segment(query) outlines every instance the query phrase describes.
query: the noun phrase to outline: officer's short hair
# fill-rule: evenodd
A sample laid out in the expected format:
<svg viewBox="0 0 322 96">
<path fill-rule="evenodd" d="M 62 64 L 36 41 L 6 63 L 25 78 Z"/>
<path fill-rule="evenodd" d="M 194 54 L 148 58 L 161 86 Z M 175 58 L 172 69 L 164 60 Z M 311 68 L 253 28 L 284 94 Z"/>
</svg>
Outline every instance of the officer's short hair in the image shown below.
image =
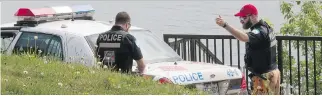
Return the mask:
<svg viewBox="0 0 322 96">
<path fill-rule="evenodd" d="M 123 11 L 121 12 L 119 12 L 116 16 L 115 20 L 115 24 L 124 24 L 131 21 L 129 20 L 131 19 L 128 13 Z"/>
</svg>

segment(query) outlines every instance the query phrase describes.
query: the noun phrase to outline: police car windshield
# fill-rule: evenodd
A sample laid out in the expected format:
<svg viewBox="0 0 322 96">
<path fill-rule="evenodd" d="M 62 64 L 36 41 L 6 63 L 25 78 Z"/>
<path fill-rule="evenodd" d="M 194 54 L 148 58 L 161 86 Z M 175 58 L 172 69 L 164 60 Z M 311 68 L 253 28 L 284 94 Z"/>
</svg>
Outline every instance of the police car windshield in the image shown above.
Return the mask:
<svg viewBox="0 0 322 96">
<path fill-rule="evenodd" d="M 136 42 L 137 44 L 140 48 L 142 52 L 144 59 L 149 63 L 163 62 L 180 61 L 182 60 L 180 56 L 178 56 L 176 52 L 169 46 L 164 42 L 158 38 L 150 32 L 142 30 L 140 31 L 134 31 L 130 32 L 136 39 L 137 40 Z M 98 33 L 94 35 L 89 36 L 85 37 L 91 42 L 89 42 L 93 49 L 93 51 L 95 47 L 94 46 L 98 37 Z"/>
</svg>

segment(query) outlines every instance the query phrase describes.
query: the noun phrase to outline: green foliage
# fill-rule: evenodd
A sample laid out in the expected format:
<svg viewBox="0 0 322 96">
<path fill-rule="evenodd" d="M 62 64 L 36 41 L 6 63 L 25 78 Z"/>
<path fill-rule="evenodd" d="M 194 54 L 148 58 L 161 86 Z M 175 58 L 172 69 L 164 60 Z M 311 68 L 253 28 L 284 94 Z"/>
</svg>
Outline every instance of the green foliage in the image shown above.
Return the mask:
<svg viewBox="0 0 322 96">
<path fill-rule="evenodd" d="M 170 84 L 158 84 L 157 82 L 150 79 L 145 79 L 141 77 L 135 75 L 123 74 L 109 71 L 105 68 L 93 67 L 87 67 L 80 64 L 71 64 L 63 63 L 57 60 L 47 60 L 43 58 L 39 58 L 34 55 L 17 55 L 7 56 L 2 54 L 1 59 L 1 94 L 6 95 L 12 94 L 15 95 L 80 95 L 93 94 L 103 95 L 110 94 L 122 94 L 126 95 L 133 94 L 196 94 L 204 94 L 204 93 L 195 89 L 188 89 L 183 86 L 176 85 Z"/>
<path fill-rule="evenodd" d="M 281 4 L 281 10 L 284 15 L 284 19 L 286 19 L 286 23 L 284 25 L 281 29 L 281 33 L 284 34 L 291 35 L 310 36 L 322 36 L 322 27 L 319 26 L 322 26 L 322 22 L 321 10 L 322 12 L 321 4 L 313 1 L 306 1 L 308 2 L 301 3 L 301 5 L 297 5 L 297 6 L 292 3 L 288 3 L 284 2 Z M 301 10 L 299 13 L 295 14 L 295 12 L 291 9 L 295 7 L 299 7 L 301 6 Z"/>
<path fill-rule="evenodd" d="M 307 41 L 307 47 L 308 49 L 306 54 L 305 47 L 305 41 L 299 41 L 299 50 L 296 41 L 291 41 L 292 53 L 297 51 L 293 49 L 298 49 L 300 52 L 300 62 L 297 61 L 297 54 L 292 54 L 290 57 L 289 53 L 289 45 L 288 41 L 283 42 L 283 70 L 284 82 L 288 84 L 292 81 L 293 90 L 292 90 L 294 94 L 298 94 L 298 87 L 301 86 L 300 91 L 301 89 L 301 94 L 314 94 L 314 80 L 315 78 L 317 85 L 316 83 L 317 89 L 317 94 L 322 94 L 322 75 L 321 77 L 322 71 L 322 51 L 321 44 L 322 46 L 322 41 L 315 41 L 315 45 L 312 40 Z M 289 2 L 282 2 L 281 6 L 281 11 L 284 16 L 286 22 L 283 26 L 280 31 L 282 35 L 306 36 L 322 36 L 322 2 L 312 1 L 291 1 Z M 306 92 L 306 76 L 308 76 L 309 92 Z M 300 7 L 300 12 L 296 12 L 293 10 Z M 308 56 L 307 64 L 305 54 L 309 55 Z M 314 65 L 314 58 L 316 58 L 316 62 L 315 66 Z M 314 73 L 314 66 L 316 68 L 316 72 Z M 315 47 L 315 54 L 312 52 Z M 308 70 L 305 70 L 306 66 L 308 66 Z M 298 68 L 301 71 L 298 74 Z M 300 82 L 298 82 L 298 77 L 300 78 Z M 292 75 L 291 79 L 288 78 Z M 305 72 L 308 71 L 308 74 Z M 314 75 L 317 76 L 314 78 Z"/>
<path fill-rule="evenodd" d="M 263 18 L 263 19 L 269 26 L 274 27 L 274 26 L 268 18 Z"/>
</svg>

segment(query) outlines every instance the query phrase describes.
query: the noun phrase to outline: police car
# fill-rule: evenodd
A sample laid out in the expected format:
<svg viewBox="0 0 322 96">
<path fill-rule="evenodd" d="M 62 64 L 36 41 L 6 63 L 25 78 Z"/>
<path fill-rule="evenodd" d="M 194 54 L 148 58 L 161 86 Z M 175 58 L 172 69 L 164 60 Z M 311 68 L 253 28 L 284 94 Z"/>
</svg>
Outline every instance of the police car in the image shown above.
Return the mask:
<svg viewBox="0 0 322 96">
<path fill-rule="evenodd" d="M 99 33 L 106 32 L 114 25 L 110 22 L 97 21 L 92 18 L 95 11 L 90 5 L 78 5 L 76 6 L 58 6 L 35 9 L 25 8 L 20 8 L 15 14 L 19 21 L 1 25 L 1 43 L 2 41 L 1 51 L 7 54 L 17 54 L 32 50 L 41 56 L 55 57 L 65 62 L 70 62 L 83 64 L 87 66 L 93 66 L 97 63 L 95 55 L 96 41 Z M 147 65 L 145 75 L 152 78 L 157 81 L 163 83 L 170 83 L 188 86 L 202 90 L 211 92 L 211 94 L 237 94 L 246 88 L 244 75 L 238 68 L 217 64 L 198 62 L 185 61 L 169 46 L 165 42 L 158 38 L 150 31 L 139 27 L 131 26 L 129 33 L 136 37 L 138 46 L 140 47 Z M 136 64 L 133 64 L 133 72 L 137 71 Z M 114 38 L 106 38 L 110 40 Z"/>
</svg>

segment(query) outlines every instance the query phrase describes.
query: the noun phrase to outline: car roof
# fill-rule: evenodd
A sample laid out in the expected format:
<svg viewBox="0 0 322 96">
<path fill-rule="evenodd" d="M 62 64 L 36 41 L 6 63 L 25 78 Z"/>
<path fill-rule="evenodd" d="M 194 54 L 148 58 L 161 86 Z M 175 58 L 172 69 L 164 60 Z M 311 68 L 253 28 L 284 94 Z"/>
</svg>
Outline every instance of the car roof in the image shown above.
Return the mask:
<svg viewBox="0 0 322 96">
<path fill-rule="evenodd" d="M 68 32 L 68 34 L 83 36 L 93 35 L 94 34 L 98 34 L 110 30 L 113 25 L 107 22 L 102 21 L 86 20 L 73 20 L 75 21 L 67 20 L 63 20 L 59 21 L 55 21 L 42 23 L 34 27 L 25 27 L 20 30 L 24 31 L 37 32 L 47 33 L 51 33 L 61 35 L 67 34 L 65 33 Z M 6 24 L 1 24 L 1 27 L 12 27 L 14 23 L 8 23 Z M 130 30 L 146 30 L 144 29 L 139 27 L 133 26 L 131 26 Z"/>
</svg>

